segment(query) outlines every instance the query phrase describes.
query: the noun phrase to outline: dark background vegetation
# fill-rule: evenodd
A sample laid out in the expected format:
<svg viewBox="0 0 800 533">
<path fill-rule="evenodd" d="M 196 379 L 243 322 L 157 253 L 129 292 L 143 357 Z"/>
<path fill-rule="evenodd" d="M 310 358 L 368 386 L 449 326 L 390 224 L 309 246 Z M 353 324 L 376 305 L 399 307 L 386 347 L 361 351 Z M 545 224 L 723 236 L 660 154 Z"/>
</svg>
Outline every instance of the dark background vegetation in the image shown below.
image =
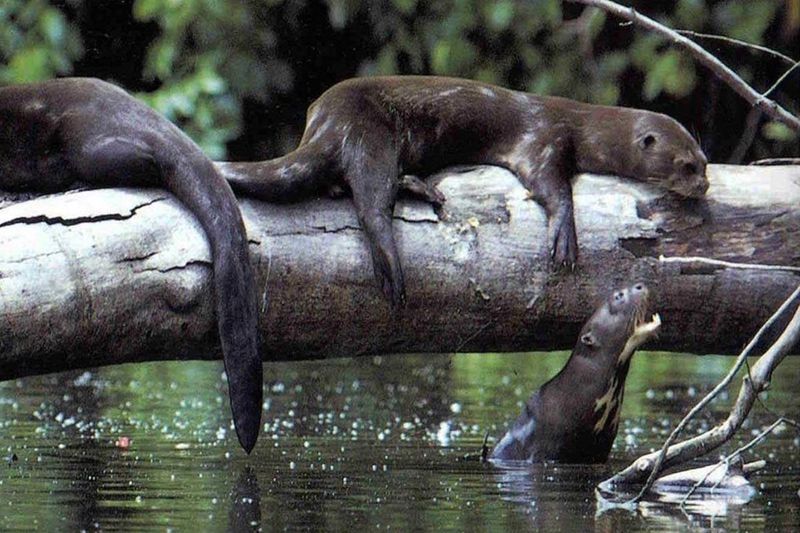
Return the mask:
<svg viewBox="0 0 800 533">
<path fill-rule="evenodd" d="M 782 156 L 798 156 L 800 145 L 797 135 L 781 125 L 761 119 L 752 145 L 741 141 L 750 107 L 685 54 L 657 37 L 598 12 L 557 0 L 375 0 L 3 0 L 0 4 L 0 85 L 68 75 L 100 77 L 126 87 L 179 125 L 215 159 L 261 159 L 274 157 L 292 149 L 301 135 L 307 105 L 333 83 L 352 76 L 398 73 L 462 76 L 542 94 L 555 94 L 591 102 L 648 108 L 672 115 L 698 135 L 712 162 Z M 800 55 L 800 0 L 683 0 L 634 2 L 637 9 L 673 27 L 729 36 L 770 47 L 797 59 Z M 788 67 L 767 55 L 713 41 L 702 42 L 762 92 L 767 89 Z M 794 113 L 800 112 L 800 68 L 772 96 Z"/>
</svg>

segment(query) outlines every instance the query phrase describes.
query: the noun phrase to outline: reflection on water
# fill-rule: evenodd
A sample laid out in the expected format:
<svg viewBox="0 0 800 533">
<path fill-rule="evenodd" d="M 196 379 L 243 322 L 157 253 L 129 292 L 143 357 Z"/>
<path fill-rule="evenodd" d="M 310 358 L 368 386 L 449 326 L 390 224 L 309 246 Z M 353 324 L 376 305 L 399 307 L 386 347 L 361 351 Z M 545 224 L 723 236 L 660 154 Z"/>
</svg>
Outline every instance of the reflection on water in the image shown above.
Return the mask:
<svg viewBox="0 0 800 533">
<path fill-rule="evenodd" d="M 0 529 L 89 530 L 100 528 L 202 530 L 295 529 L 398 529 L 507 530 L 535 528 L 585 530 L 671 529 L 688 526 L 781 530 L 800 527 L 799 437 L 791 428 L 770 437 L 746 459 L 765 458 L 769 466 L 752 479 L 759 493 L 750 504 L 691 504 L 684 513 L 678 507 L 648 503 L 635 512 L 598 507 L 593 486 L 638 455 L 658 446 L 682 412 L 718 380 L 733 359 L 641 353 L 634 361 L 628 381 L 621 429 L 609 465 L 592 466 L 542 465 L 505 468 L 462 459 L 464 455 L 479 451 L 485 432 L 500 437 L 529 394 L 561 368 L 566 354 L 407 356 L 266 365 L 265 429 L 252 457 L 239 450 L 230 422 L 220 363 L 180 362 L 131 365 L 18 380 L 0 384 L 0 453 L 7 465 L 0 468 Z M 776 411 L 800 419 L 796 382 L 800 358 L 789 358 L 780 367 L 765 403 Z M 775 420 L 762 406 L 757 411 L 736 446 Z M 690 427 L 692 433 L 708 428 L 716 419 L 708 413 Z M 730 400 L 713 403 L 713 413 L 723 413 Z"/>
</svg>

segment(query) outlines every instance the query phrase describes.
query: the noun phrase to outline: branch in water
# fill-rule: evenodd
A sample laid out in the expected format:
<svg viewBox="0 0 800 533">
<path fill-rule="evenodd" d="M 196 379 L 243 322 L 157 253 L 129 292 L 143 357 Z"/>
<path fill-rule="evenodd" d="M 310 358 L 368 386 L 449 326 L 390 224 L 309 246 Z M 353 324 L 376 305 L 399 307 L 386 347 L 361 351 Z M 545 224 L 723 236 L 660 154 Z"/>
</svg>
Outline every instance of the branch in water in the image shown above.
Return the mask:
<svg viewBox="0 0 800 533">
<path fill-rule="evenodd" d="M 662 470 L 704 455 L 722 445 L 732 437 L 744 421 L 760 393 L 768 387 L 772 372 L 800 337 L 800 309 L 796 310 L 792 319 L 776 342 L 769 348 L 753 366 L 749 375 L 744 378 L 738 397 L 727 419 L 705 433 L 670 446 L 692 418 L 698 413 L 729 384 L 745 363 L 747 357 L 767 330 L 793 305 L 800 295 L 799 286 L 784 303 L 761 328 L 739 356 L 733 367 L 721 382 L 695 406 L 689 412 L 668 437 L 660 451 L 642 456 L 625 469 L 599 484 L 598 488 L 605 492 L 613 492 L 612 488 L 646 481 L 639 493 L 630 503 L 638 502 L 649 490 Z"/>
<path fill-rule="evenodd" d="M 760 433 L 748 443 L 722 459 L 705 473 L 705 475 L 694 484 L 684 497 L 681 503 L 681 507 L 685 506 L 691 496 L 701 487 L 705 484 L 714 471 L 724 466 L 726 475 L 732 462 L 741 458 L 741 454 L 756 446 L 766 438 L 771 433 L 783 424 L 793 425 L 797 428 L 797 423 L 787 418 L 781 417 Z M 743 465 L 743 471 L 747 465 L 752 472 L 757 466 L 761 466 L 760 461 L 755 464 Z M 719 480 L 715 483 L 713 488 L 716 488 L 725 476 L 720 476 Z"/>
</svg>

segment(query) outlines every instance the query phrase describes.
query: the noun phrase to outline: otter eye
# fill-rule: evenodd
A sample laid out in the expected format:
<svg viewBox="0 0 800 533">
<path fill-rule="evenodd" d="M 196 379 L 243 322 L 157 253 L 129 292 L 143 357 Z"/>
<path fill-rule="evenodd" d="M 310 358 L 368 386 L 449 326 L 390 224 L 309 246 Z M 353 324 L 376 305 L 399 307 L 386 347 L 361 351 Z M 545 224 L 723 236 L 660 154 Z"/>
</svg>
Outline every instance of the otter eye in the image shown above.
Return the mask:
<svg viewBox="0 0 800 533">
<path fill-rule="evenodd" d="M 642 148 L 647 149 L 651 148 L 656 142 L 656 138 L 655 135 L 651 134 L 647 134 L 641 139 L 640 143 L 642 147 Z"/>
<path fill-rule="evenodd" d="M 642 291 L 644 289 L 644 285 L 642 283 L 638 283 L 634 286 L 634 290 L 638 291 Z"/>
<path fill-rule="evenodd" d="M 682 167 L 682 171 L 684 175 L 690 176 L 696 174 L 697 172 L 697 166 L 693 163 L 685 163 Z"/>
</svg>

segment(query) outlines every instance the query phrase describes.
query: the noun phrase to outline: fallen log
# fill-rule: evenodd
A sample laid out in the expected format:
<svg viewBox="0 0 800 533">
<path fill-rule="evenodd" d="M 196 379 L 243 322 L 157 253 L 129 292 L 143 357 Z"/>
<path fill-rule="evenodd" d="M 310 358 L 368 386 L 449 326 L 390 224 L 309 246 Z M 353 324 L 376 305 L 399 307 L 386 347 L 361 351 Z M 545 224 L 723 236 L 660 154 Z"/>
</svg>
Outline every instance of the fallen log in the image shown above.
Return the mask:
<svg viewBox="0 0 800 533">
<path fill-rule="evenodd" d="M 544 212 L 508 172 L 491 166 L 434 177 L 447 200 L 442 221 L 429 205 L 413 200 L 400 200 L 395 211 L 395 231 L 406 276 L 408 304 L 394 316 L 374 284 L 367 244 L 348 199 L 317 199 L 289 205 L 274 205 L 245 199 L 241 201 L 260 290 L 265 296 L 260 326 L 265 360 L 294 360 L 384 353 L 482 351 L 525 351 L 571 348 L 581 325 L 596 304 L 614 286 L 632 279 L 645 280 L 655 292 L 653 309 L 663 316 L 662 334 L 648 349 L 734 354 L 800 282 L 800 167 L 709 166 L 710 189 L 705 200 L 681 202 L 651 187 L 607 177 L 581 175 L 573 184 L 580 254 L 576 271 L 552 271 Z M 0 379 L 75 368 L 160 359 L 214 359 L 220 356 L 213 313 L 210 254 L 199 223 L 177 202 L 162 190 L 107 189 L 70 192 L 0 206 Z M 728 268 L 718 264 L 680 264 L 658 261 L 660 256 L 703 256 L 725 261 L 786 265 L 786 271 Z"/>
</svg>

